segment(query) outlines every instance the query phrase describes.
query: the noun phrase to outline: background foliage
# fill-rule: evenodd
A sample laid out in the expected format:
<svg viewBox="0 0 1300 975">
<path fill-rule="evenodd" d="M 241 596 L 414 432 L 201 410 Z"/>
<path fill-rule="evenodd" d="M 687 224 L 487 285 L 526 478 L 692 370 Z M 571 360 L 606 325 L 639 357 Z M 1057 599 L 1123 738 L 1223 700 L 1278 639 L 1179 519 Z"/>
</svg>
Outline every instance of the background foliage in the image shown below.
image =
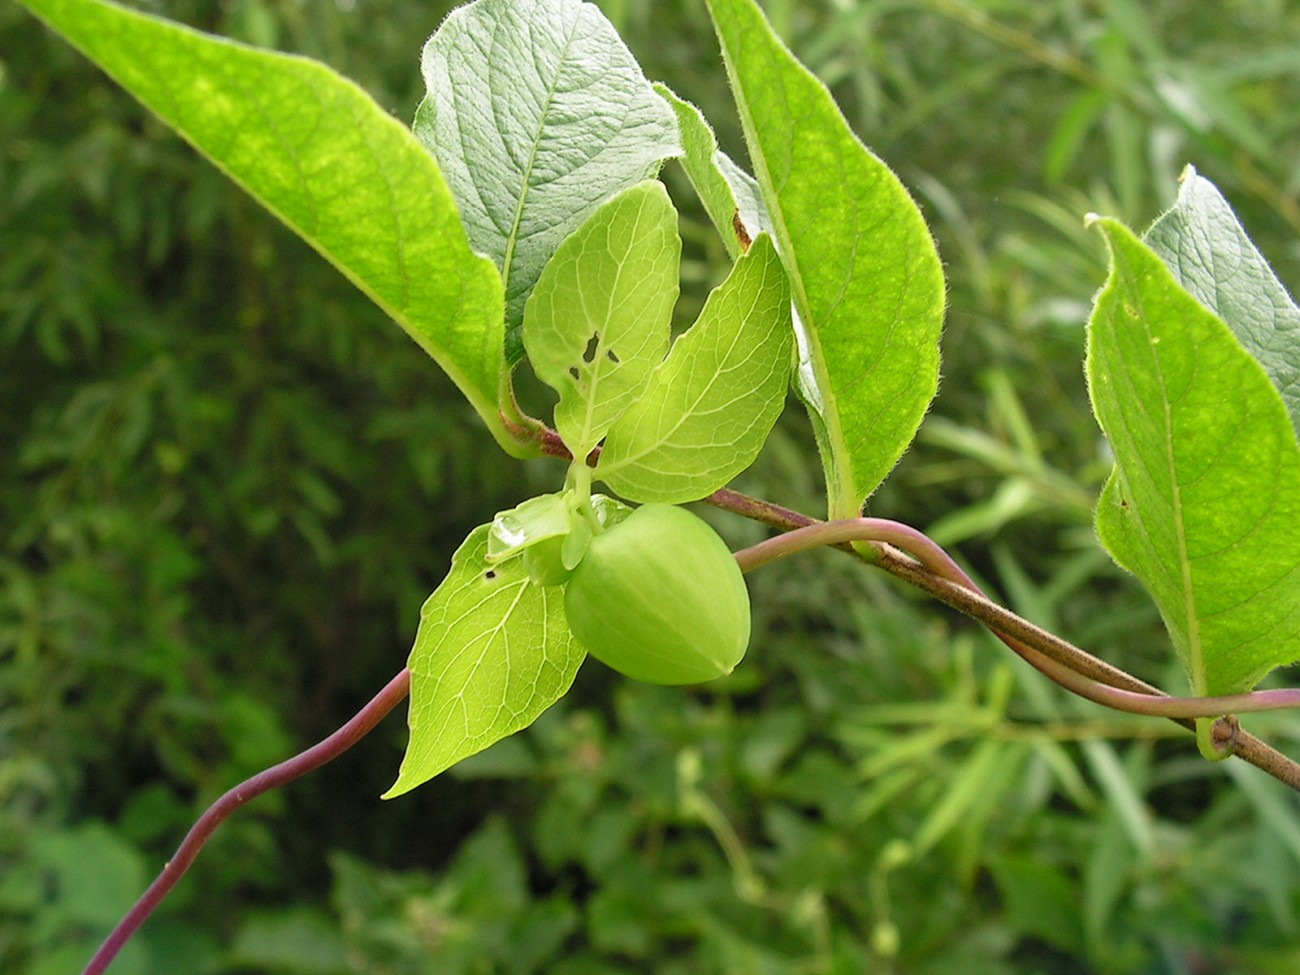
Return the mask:
<svg viewBox="0 0 1300 975">
<path fill-rule="evenodd" d="M 1063 699 L 973 628 L 829 552 L 755 573 L 755 649 L 730 679 L 691 692 L 631 684 L 589 663 L 569 696 L 535 727 L 405 798 L 382 804 L 406 735 L 395 719 L 337 764 L 236 816 L 120 964 L 120 972 L 1122 972 L 1279 971 L 1300 963 L 1300 806 L 1254 770 L 1204 763 L 1173 725 L 1123 718 Z M 232 783 L 319 738 L 359 706 L 404 661 L 420 606 L 471 525 L 560 481 L 561 466 L 507 460 L 425 356 L 326 265 L 68 49 L 12 6 L 0 10 L 0 679 L 0 970 L 75 971 L 206 804 Z M 1100 240 L 1081 230 L 1088 209 L 1143 226 L 1173 200 L 1175 175 L 1188 160 L 1224 190 L 1285 283 L 1300 282 L 1300 12 L 1280 0 L 1196 4 L 1123 0 L 772 0 L 768 14 L 797 52 L 831 84 L 857 130 L 920 197 L 951 276 L 943 388 L 916 446 L 873 502 L 872 513 L 911 521 L 957 549 L 987 584 L 1016 610 L 1173 691 L 1183 687 L 1152 605 L 1095 545 L 1088 516 L 1107 465 L 1082 385 L 1083 319 L 1104 273 Z M 418 50 L 449 5 L 392 1 L 181 0 L 153 7 L 202 28 L 327 60 L 408 120 L 419 98 Z M 733 154 L 741 143 L 703 6 L 690 0 L 602 3 L 648 72 L 702 106 Z M 801 410 L 791 409 L 741 488 L 815 514 L 822 507 L 817 463 Z M 724 265 L 702 213 L 684 223 L 687 322 Z M 1274 716 L 1248 724 L 1294 753 L 1300 720 Z M 714 518 L 736 546 L 758 539 L 758 527 Z M 671 190 L 687 206 L 686 182 L 670 169 Z"/>
</svg>

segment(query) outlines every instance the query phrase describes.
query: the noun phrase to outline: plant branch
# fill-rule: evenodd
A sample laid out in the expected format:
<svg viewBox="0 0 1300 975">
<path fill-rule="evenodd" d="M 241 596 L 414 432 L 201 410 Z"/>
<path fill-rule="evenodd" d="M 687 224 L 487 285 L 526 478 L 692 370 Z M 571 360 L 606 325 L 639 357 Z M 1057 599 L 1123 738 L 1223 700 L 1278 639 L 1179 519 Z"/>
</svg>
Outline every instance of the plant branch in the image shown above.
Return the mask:
<svg viewBox="0 0 1300 975">
<path fill-rule="evenodd" d="M 1131 713 L 1174 718 L 1216 717 L 1233 712 L 1276 710 L 1300 707 L 1300 688 L 1207 697 L 1170 697 L 1153 689 L 1128 690 L 1111 683 L 1123 673 L 1111 668 L 1098 668 L 1100 662 L 1073 645 L 1018 618 L 1010 626 L 1029 638 L 1009 633 L 1005 616 L 1000 623 L 986 620 L 1000 638 L 1037 669 L 1076 694 L 1114 709 Z M 896 522 L 875 518 L 860 518 L 814 524 L 796 529 L 736 554 L 743 572 L 818 546 L 857 541 L 889 545 L 905 552 L 936 576 L 965 590 L 961 597 L 969 601 L 971 593 L 980 599 L 971 605 L 976 611 L 992 617 L 990 610 L 1002 610 L 986 598 L 981 590 L 942 548 L 918 530 Z M 873 544 L 873 562 L 878 564 L 884 553 L 883 545 Z M 1099 672 L 1097 677 L 1081 672 L 1080 665 Z M 1050 651 L 1040 649 L 1038 644 L 1051 647 Z"/>
<path fill-rule="evenodd" d="M 826 532 L 828 523 L 725 489 L 705 499 L 709 504 L 756 519 L 787 533 L 738 554 L 744 569 L 817 545 L 834 545 L 924 590 L 938 600 L 985 625 L 1040 672 L 1075 693 L 1109 707 L 1132 712 L 1164 716 L 1194 731 L 1193 717 L 1221 715 L 1229 711 L 1293 707 L 1300 703 L 1300 690 L 1267 691 L 1213 698 L 1171 698 L 1164 692 L 1095 657 L 987 599 L 939 545 L 914 528 L 882 519 L 849 519 L 842 530 Z M 1236 755 L 1300 792 L 1300 764 L 1243 730 L 1230 713 L 1215 723 L 1211 737 L 1216 749 L 1225 755 Z M 853 547 L 853 540 L 870 544 L 867 553 Z M 785 541 L 792 535 L 804 540 L 819 537 L 821 541 Z"/>
<path fill-rule="evenodd" d="M 83 975 L 101 975 L 133 934 L 151 914 L 186 872 L 210 836 L 236 809 L 265 792 L 285 784 L 326 764 L 354 745 L 374 728 L 409 693 L 410 671 L 404 668 L 349 721 L 322 741 L 301 753 L 255 775 L 227 792 L 208 808 L 191 829 L 172 858 L 155 880 L 108 936 L 83 971 Z"/>
<path fill-rule="evenodd" d="M 1114 687 L 1160 696 L 1164 692 L 1090 655 L 1005 609 L 948 580 L 937 577 L 919 563 L 899 553 L 886 551 L 877 565 L 891 574 L 911 583 L 952 608 L 983 623 L 996 632 L 1013 633 L 1027 639 L 1044 638 L 1039 647 L 1046 654 L 1050 648 L 1069 649 L 1096 665 L 1098 674 L 1115 675 L 1097 678 Z M 1255 766 L 1295 790 L 1300 792 L 1300 764 L 1242 729 L 1234 717 L 1229 716 L 1216 721 L 1212 735 L 1216 749 L 1226 755 L 1233 755 Z M 1169 718 L 1178 724 L 1194 732 L 1196 722 L 1187 718 Z"/>
<path fill-rule="evenodd" d="M 1088 699 L 1121 711 L 1165 717 L 1194 730 L 1193 718 L 1228 714 L 1213 724 L 1212 743 L 1221 754 L 1238 756 L 1300 792 L 1300 765 L 1243 730 L 1232 712 L 1300 706 L 1300 690 L 1267 691 L 1216 697 L 1174 698 L 990 601 L 942 548 L 915 528 L 885 519 L 861 518 L 827 522 L 724 488 L 705 499 L 708 503 L 779 529 L 783 533 L 735 554 L 744 572 L 817 546 L 838 547 L 922 589 L 941 602 L 982 623 L 1019 655 L 1055 682 Z M 201 815 L 165 868 L 105 940 L 85 968 L 82 975 L 100 975 L 186 872 L 211 835 L 236 809 L 265 792 L 298 778 L 333 760 L 370 732 L 409 693 L 411 673 L 404 668 L 347 723 L 313 747 L 252 777 L 225 793 Z M 565 446 L 545 427 L 539 437 L 544 453 L 571 458 Z M 598 448 L 586 462 L 594 463 Z"/>
</svg>

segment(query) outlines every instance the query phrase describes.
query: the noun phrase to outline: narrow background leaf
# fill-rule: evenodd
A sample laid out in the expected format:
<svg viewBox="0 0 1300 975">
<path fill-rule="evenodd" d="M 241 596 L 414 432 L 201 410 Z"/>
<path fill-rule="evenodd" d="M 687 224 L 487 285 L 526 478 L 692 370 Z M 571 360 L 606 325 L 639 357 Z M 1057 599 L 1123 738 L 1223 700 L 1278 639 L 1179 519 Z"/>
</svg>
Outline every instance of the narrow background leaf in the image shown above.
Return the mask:
<svg viewBox="0 0 1300 975">
<path fill-rule="evenodd" d="M 422 66 L 428 94 L 416 113 L 414 132 L 438 159 L 456 197 L 473 247 L 494 259 L 506 284 L 508 359 L 512 365 L 524 356 L 519 335 L 526 299 L 554 250 L 605 198 L 654 174 L 663 159 L 679 152 L 674 115 L 654 91 L 615 30 L 596 5 L 575 0 L 479 0 L 454 11 L 424 47 Z"/>
<path fill-rule="evenodd" d="M 676 341 L 645 392 L 610 430 L 594 475 L 631 500 L 679 504 L 701 498 L 720 488 L 754 461 L 782 410 L 789 381 L 792 339 L 788 282 L 770 236 L 762 235 L 709 297 L 697 322 Z"/>
<path fill-rule="evenodd" d="M 1242 344 L 1262 365 L 1285 401 L 1294 426 L 1300 427 L 1300 311 L 1264 257 L 1256 248 L 1219 189 L 1189 166 L 1184 172 L 1177 202 L 1145 233 L 1144 240 L 1169 267 L 1176 280 L 1201 303 L 1221 317 Z"/>
<path fill-rule="evenodd" d="M 1089 322 L 1087 371 L 1094 409 L 1117 460 L 1097 509 L 1097 527 L 1103 543 L 1118 563 L 1136 574 L 1152 592 L 1197 694 L 1223 694 L 1249 689 L 1269 670 L 1300 657 L 1300 448 L 1282 400 L 1265 373 L 1221 320 L 1181 288 L 1159 257 L 1118 221 L 1097 220 L 1111 249 L 1112 268 Z"/>
<path fill-rule="evenodd" d="M 411 656 L 410 742 L 397 779 L 384 798 L 396 797 L 432 778 L 459 761 L 524 728 L 565 694 L 571 685 L 586 653 L 570 634 L 563 610 L 563 588 L 533 586 L 520 559 L 491 564 L 486 561 L 489 526 L 483 525 L 473 531 L 453 557 L 449 575 L 425 603 Z"/>
<path fill-rule="evenodd" d="M 812 417 L 827 478 L 830 514 L 854 516 L 908 447 L 937 389 L 940 336 L 945 298 L 941 265 L 930 233 L 917 207 L 895 175 L 856 138 L 825 86 L 787 51 L 752 0 L 708 0 L 754 167 L 790 279 L 798 319 L 800 359 L 797 386 Z"/>
<path fill-rule="evenodd" d="M 514 454 L 522 450 L 501 423 L 498 404 L 503 368 L 502 284 L 491 262 L 471 252 L 453 200 L 435 162 L 413 136 L 357 86 L 316 61 L 245 46 L 97 0 L 21 0 L 32 10 L 316 249 L 391 316 L 456 382 L 502 446 Z"/>
<path fill-rule="evenodd" d="M 641 392 L 668 350 L 673 308 L 678 296 L 681 243 L 677 229 L 677 214 L 663 185 L 649 180 L 626 191 L 601 206 L 578 231 L 563 242 L 539 280 L 526 308 L 524 340 L 535 374 L 561 395 L 555 410 L 555 427 L 574 456 L 585 457 Z"/>
<path fill-rule="evenodd" d="M 745 251 L 732 222 L 738 215 L 751 241 L 771 226 L 756 181 L 719 150 L 713 130 L 697 107 L 679 97 L 664 85 L 656 84 L 655 89 L 672 109 L 677 118 L 682 147 L 681 163 L 714 226 L 733 261 Z"/>
</svg>

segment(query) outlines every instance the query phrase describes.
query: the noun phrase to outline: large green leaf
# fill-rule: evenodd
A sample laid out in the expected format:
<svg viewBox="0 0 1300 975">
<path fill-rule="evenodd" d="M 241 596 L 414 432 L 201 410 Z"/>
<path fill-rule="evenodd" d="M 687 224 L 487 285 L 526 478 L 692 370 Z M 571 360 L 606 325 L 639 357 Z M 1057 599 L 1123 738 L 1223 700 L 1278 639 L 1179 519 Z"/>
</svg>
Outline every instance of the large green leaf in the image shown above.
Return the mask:
<svg viewBox="0 0 1300 975">
<path fill-rule="evenodd" d="M 792 287 L 800 356 L 796 385 L 811 415 L 827 477 L 830 513 L 839 517 L 856 515 L 866 497 L 880 484 L 910 443 L 937 389 L 940 336 L 945 298 L 941 265 L 929 231 L 916 205 L 895 175 L 856 138 L 825 86 L 782 45 L 753 0 L 708 0 L 753 164 Z"/>
<path fill-rule="evenodd" d="M 452 197 L 433 159 L 408 130 L 379 107 L 363 90 L 323 65 L 307 59 L 252 48 L 97 0 L 21 0 L 322 254 L 397 321 L 454 380 L 504 447 L 516 453 L 522 450 L 503 428 L 498 405 L 504 373 L 501 281 L 491 262 L 471 252 Z"/>
<path fill-rule="evenodd" d="M 792 337 L 788 281 L 769 235 L 761 235 L 727 278 L 709 297 L 695 325 L 677 340 L 642 395 L 610 430 L 594 475 L 631 500 L 679 504 L 701 498 L 720 488 L 754 461 L 782 410 L 789 382 Z"/>
<path fill-rule="evenodd" d="M 555 249 L 606 198 L 656 172 L 662 160 L 679 152 L 674 115 L 655 93 L 615 30 L 595 5 L 577 0 L 478 0 L 453 12 L 425 46 L 422 67 L 428 93 L 417 112 L 413 131 L 437 157 L 457 199 L 474 248 L 492 257 L 500 267 L 506 290 L 509 363 L 523 358 L 519 333 L 527 297 Z"/>
<path fill-rule="evenodd" d="M 397 780 L 384 796 L 390 798 L 409 791 L 463 759 L 524 728 L 567 692 L 586 653 L 570 634 L 563 607 L 563 588 L 533 586 L 521 559 L 490 563 L 487 559 L 489 528 L 486 524 L 474 530 L 453 557 L 449 575 L 425 603 L 411 656 L 410 741 Z"/>
<path fill-rule="evenodd" d="M 1177 202 L 1146 233 L 1143 240 L 1163 259 L 1181 285 L 1200 302 L 1222 318 L 1243 346 L 1262 364 L 1287 405 L 1294 426 L 1300 427 L 1300 311 L 1264 257 L 1260 254 L 1218 189 L 1189 166 L 1184 172 Z"/>
<path fill-rule="evenodd" d="M 628 189 L 599 207 L 575 233 L 564 241 L 545 270 L 527 304 L 524 340 L 535 374 L 561 395 L 555 410 L 555 427 L 575 457 L 585 457 L 641 392 L 668 350 L 673 307 L 678 296 L 681 243 L 677 230 L 677 214 L 663 186 L 655 180 Z"/>
<path fill-rule="evenodd" d="M 1116 465 L 1100 499 L 1096 522 L 1101 539 L 1118 563 L 1136 574 L 1153 594 L 1197 694 L 1225 694 L 1249 689 L 1267 672 L 1300 656 L 1300 459 L 1295 432 L 1281 398 L 1264 371 L 1223 322 L 1182 288 L 1159 256 L 1116 220 L 1098 219 L 1111 251 L 1111 273 L 1097 300 L 1089 323 L 1087 372 L 1094 410 L 1114 452 Z"/>
</svg>

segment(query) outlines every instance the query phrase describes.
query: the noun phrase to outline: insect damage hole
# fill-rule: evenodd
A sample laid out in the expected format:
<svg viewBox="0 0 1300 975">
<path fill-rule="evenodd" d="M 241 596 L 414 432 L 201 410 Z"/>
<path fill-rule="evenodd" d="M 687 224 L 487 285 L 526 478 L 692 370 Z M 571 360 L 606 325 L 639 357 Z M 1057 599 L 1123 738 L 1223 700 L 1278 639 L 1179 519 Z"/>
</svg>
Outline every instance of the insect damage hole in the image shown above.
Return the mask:
<svg viewBox="0 0 1300 975">
<path fill-rule="evenodd" d="M 588 342 L 582 357 L 584 362 L 589 365 L 593 363 L 597 355 L 600 345 L 600 337 L 598 332 L 594 332 Z"/>
</svg>

